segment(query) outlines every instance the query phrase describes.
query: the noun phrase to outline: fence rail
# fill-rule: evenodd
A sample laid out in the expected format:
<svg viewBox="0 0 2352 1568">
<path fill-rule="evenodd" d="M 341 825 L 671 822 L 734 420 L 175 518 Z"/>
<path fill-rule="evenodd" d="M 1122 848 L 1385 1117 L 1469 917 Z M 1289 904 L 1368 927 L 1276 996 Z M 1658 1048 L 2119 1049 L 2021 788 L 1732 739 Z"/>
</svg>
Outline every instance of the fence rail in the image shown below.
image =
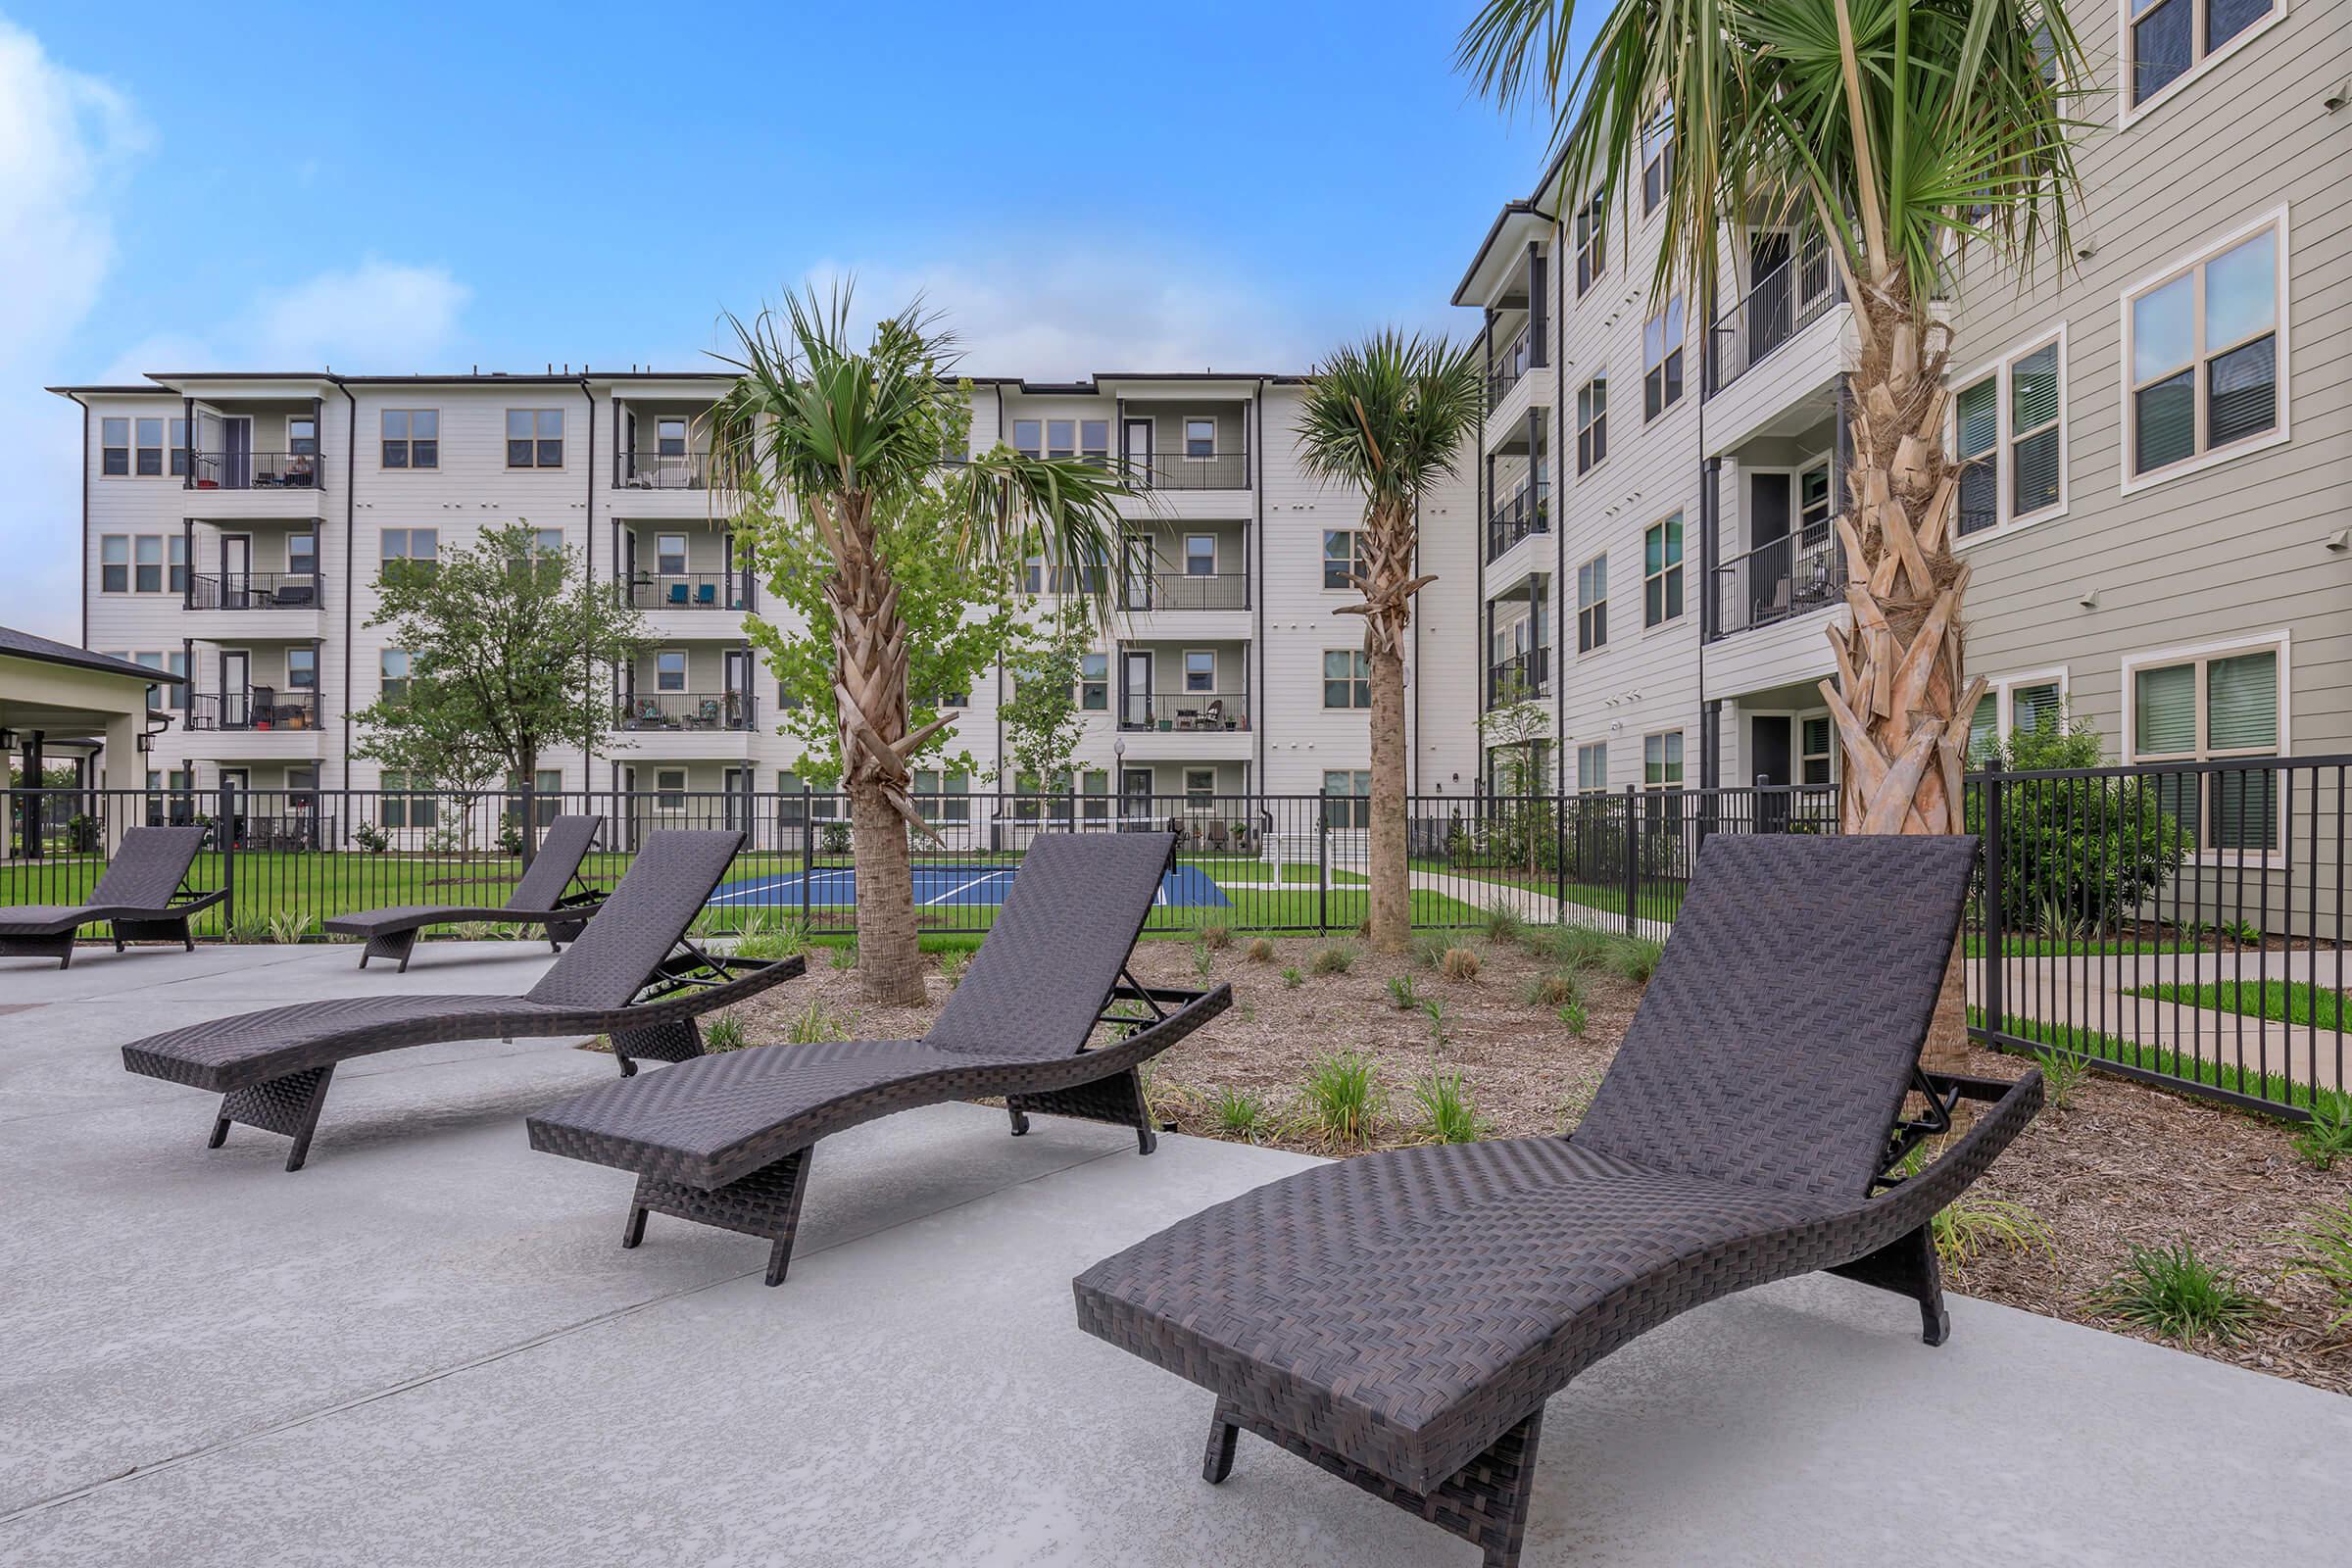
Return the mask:
<svg viewBox="0 0 2352 1568">
<path fill-rule="evenodd" d="M 322 578 L 317 571 L 297 572 L 250 571 L 191 574 L 187 607 L 196 610 L 221 610 L 318 609 L 321 600 Z"/>
</svg>

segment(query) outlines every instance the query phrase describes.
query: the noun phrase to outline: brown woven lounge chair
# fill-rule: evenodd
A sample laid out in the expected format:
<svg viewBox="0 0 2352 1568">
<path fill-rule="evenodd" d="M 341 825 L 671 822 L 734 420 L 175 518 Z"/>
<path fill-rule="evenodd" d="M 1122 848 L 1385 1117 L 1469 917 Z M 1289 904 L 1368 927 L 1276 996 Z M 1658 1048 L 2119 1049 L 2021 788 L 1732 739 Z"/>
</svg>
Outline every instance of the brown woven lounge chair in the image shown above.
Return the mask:
<svg viewBox="0 0 2352 1568">
<path fill-rule="evenodd" d="M 633 1076 L 639 1059 L 678 1062 L 702 1054 L 698 1015 L 757 994 L 804 971 L 800 957 L 769 962 L 710 956 L 684 937 L 744 842 L 738 830 L 652 832 L 599 916 L 529 993 L 519 996 L 378 996 L 308 1003 L 220 1019 L 137 1041 L 122 1048 L 127 1070 L 223 1095 L 208 1147 L 220 1147 L 232 1122 L 292 1138 L 286 1170 L 302 1168 L 336 1063 L 358 1056 L 439 1041 L 607 1034 L 623 1077 Z"/>
<path fill-rule="evenodd" d="M 545 926 L 551 947 L 560 952 L 564 943 L 573 941 L 602 905 L 605 895 L 596 890 L 568 891 L 604 824 L 600 817 L 564 814 L 549 824 L 533 861 L 517 881 L 506 905 L 495 906 L 390 906 L 339 915 L 322 921 L 325 931 L 366 938 L 360 968 L 378 956 L 396 959 L 402 973 L 420 935 L 427 926 L 461 922 L 500 922 Z"/>
<path fill-rule="evenodd" d="M 1930 1346 L 1948 1332 L 1930 1221 L 1982 1173 L 2039 1108 L 2038 1073 L 2008 1083 L 1922 1075 L 1917 1060 L 1951 950 L 1977 844 L 1964 839 L 1789 836 L 1713 837 L 1706 845 L 1660 967 L 1590 1110 L 1573 1136 L 1397 1151 L 1326 1164 L 1204 1211 L 1093 1267 L 1074 1282 L 1081 1327 L 1215 1394 L 1203 1477 L 1223 1481 L 1245 1429 L 1482 1547 L 1489 1568 L 1509 1568 L 1519 1557 L 1544 1400 L 1613 1349 L 1690 1307 L 1769 1281 L 1825 1269 L 1915 1299 Z M 1902 1180 L 1889 1172 L 1966 1098 L 1993 1102 L 1927 1170 Z"/>
<path fill-rule="evenodd" d="M 191 894 L 184 887 L 192 862 L 208 831 L 204 826 L 131 828 L 125 832 L 86 904 L 75 906 L 19 906 L 0 908 L 0 956 L 56 957 L 61 970 L 69 968 L 78 927 L 105 921 L 117 953 L 133 941 L 176 941 L 192 952 L 191 916 L 226 898 L 226 889 Z"/>
<path fill-rule="evenodd" d="M 743 1050 L 688 1063 L 639 1083 L 607 1085 L 529 1117 L 532 1148 L 637 1172 L 639 1178 L 624 1229 L 623 1247 L 636 1247 L 650 1210 L 770 1240 L 767 1285 L 785 1277 L 814 1144 L 822 1137 L 890 1113 L 929 1104 L 1004 1095 L 1014 1135 L 1025 1133 L 1032 1113 L 1071 1116 L 1133 1128 L 1142 1154 L 1156 1147 L 1137 1068 L 1230 1004 L 1230 987 L 1200 993 L 1143 987 L 1127 973 L 1127 960 L 1174 856 L 1174 837 L 1166 833 L 1040 836 L 1033 841 L 985 942 L 928 1034 L 920 1040 L 862 1041 Z M 1152 1021 L 1093 1051 L 1083 1048 L 1115 1000 L 1142 1004 Z"/>
</svg>

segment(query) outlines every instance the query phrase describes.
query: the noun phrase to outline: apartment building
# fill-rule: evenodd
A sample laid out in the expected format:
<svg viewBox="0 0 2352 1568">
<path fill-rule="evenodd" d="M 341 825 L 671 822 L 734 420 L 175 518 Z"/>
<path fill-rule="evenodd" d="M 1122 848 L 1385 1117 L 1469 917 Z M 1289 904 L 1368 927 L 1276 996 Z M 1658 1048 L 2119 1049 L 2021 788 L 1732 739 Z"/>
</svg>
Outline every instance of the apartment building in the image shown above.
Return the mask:
<svg viewBox="0 0 2352 1568">
<path fill-rule="evenodd" d="M 359 753 L 353 715 L 410 677 L 409 654 L 370 625 L 385 565 L 433 561 L 490 524 L 524 520 L 643 612 L 655 645 L 615 677 L 612 725 L 542 763 L 541 788 L 633 790 L 655 797 L 654 818 L 699 795 L 801 788 L 799 743 L 778 732 L 782 693 L 745 636 L 746 617 L 778 614 L 732 544 L 729 495 L 711 487 L 704 416 L 726 383 L 722 375 L 565 370 L 537 374 L 156 373 L 145 384 L 56 388 L 85 411 L 82 642 L 189 680 L 160 687 L 149 780 L 158 790 L 401 788 Z M 1180 796 L 1208 814 L 1264 796 L 1366 793 L 1370 724 L 1358 618 L 1342 615 L 1360 502 L 1302 473 L 1292 437 L 1302 383 L 1291 374 L 1104 374 L 1070 384 L 996 378 L 974 382 L 970 443 L 1120 464 L 1136 479 L 1120 560 L 1105 564 L 1117 622 L 1087 662 L 1078 701 L 1088 716 L 1076 783 L 1089 814 L 1130 813 Z M 1474 557 L 1468 475 L 1427 505 L 1424 569 L 1441 580 L 1424 593 L 1408 692 L 1415 789 L 1443 795 L 1475 788 Z M 998 712 L 1011 677 L 1001 668 L 960 699 L 956 740 L 992 777 L 925 770 L 916 781 L 942 822 L 975 822 L 970 793 L 1013 790 Z M 1021 584 L 1041 615 L 1069 588 L 1030 562 Z"/>
<path fill-rule="evenodd" d="M 2045 259 L 2027 282 L 1980 263 L 1954 299 L 1953 451 L 1967 460 L 1957 542 L 1970 564 L 1969 666 L 1993 682 L 1977 718 L 1979 736 L 2007 735 L 2054 704 L 2094 723 L 2119 761 L 2352 751 L 2352 34 L 2338 9 L 2305 0 L 2114 0 L 2072 9 L 2088 56 L 2077 255 Z M 1589 192 L 1560 194 L 1558 166 L 1496 218 L 1453 298 L 1479 311 L 1492 375 L 1477 492 L 1486 703 L 1532 691 L 1548 710 L 1547 764 L 1567 788 L 1833 782 L 1839 763 L 1818 685 L 1834 668 L 1823 627 L 1841 612 L 1843 567 L 1829 520 L 1842 492 L 1841 411 L 1855 334 L 1826 258 L 1801 230 L 1736 235 L 1714 300 L 1656 301 L 1650 288 L 1672 120 L 1663 114 L 1642 141 L 1642 165 L 1598 220 Z M 2284 831 L 2279 813 L 2214 811 L 2198 829 L 2214 848 L 2226 814 L 2266 845 Z"/>
</svg>

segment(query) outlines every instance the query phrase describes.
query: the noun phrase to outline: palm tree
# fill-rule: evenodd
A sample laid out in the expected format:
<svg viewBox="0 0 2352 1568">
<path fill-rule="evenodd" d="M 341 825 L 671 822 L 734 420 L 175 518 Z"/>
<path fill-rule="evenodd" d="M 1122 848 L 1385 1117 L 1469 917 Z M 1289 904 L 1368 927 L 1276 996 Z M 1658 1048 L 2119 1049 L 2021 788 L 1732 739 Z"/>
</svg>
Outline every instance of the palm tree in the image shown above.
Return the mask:
<svg viewBox="0 0 2352 1568">
<path fill-rule="evenodd" d="M 919 531 L 895 526 L 918 498 L 939 504 L 951 529 L 924 543 L 975 570 L 999 571 L 1033 555 L 1044 556 L 1058 578 L 1098 586 L 1105 573 L 1076 568 L 1108 561 L 1119 529 L 1116 498 L 1129 492 L 1113 473 L 1079 462 L 1029 457 L 1002 445 L 964 461 L 969 390 L 948 377 L 956 357 L 953 336 L 917 304 L 879 323 L 864 349 L 854 346 L 848 288 L 826 302 L 789 295 L 783 316 L 765 310 L 750 323 L 729 315 L 741 357 L 721 356 L 741 373 L 710 416 L 714 484 L 743 496 L 737 526 L 813 541 L 832 565 L 823 589 L 833 616 L 834 677 L 843 787 L 849 798 L 858 876 L 857 923 L 861 993 L 877 1004 L 920 1004 L 923 993 L 909 865 L 908 832 L 932 834 L 911 802 L 909 761 L 953 724 L 950 716 L 909 731 L 906 628 L 898 612 L 891 549 Z"/>
<path fill-rule="evenodd" d="M 1371 691 L 1370 941 L 1380 951 L 1402 952 L 1409 939 L 1405 788 L 1406 753 L 1402 661 L 1414 595 L 1435 577 L 1417 574 L 1419 503 L 1429 486 L 1454 471 L 1456 453 L 1478 419 L 1481 383 L 1471 347 L 1386 330 L 1335 354 L 1311 379 L 1296 426 L 1303 469 L 1317 478 L 1355 486 L 1364 496 L 1358 570 L 1351 579 L 1365 601 L 1337 612 L 1364 615 Z"/>
</svg>

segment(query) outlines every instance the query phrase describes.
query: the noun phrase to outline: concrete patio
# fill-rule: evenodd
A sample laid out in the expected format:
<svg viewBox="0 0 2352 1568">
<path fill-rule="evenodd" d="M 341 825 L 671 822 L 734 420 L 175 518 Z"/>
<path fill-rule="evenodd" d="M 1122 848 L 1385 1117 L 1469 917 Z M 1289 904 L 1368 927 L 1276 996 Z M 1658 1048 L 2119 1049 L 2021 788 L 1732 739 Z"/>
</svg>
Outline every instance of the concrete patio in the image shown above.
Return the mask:
<svg viewBox="0 0 2352 1568">
<path fill-rule="evenodd" d="M 761 1243 L 657 1217 L 639 1250 L 617 1247 L 628 1176 L 530 1152 L 522 1112 L 611 1076 L 612 1060 L 553 1042 L 430 1046 L 341 1068 L 306 1170 L 283 1173 L 284 1141 L 241 1127 L 209 1152 L 210 1097 L 123 1073 L 117 1047 L 141 1034 L 257 1005 L 375 991 L 519 991 L 545 968 L 543 946 L 429 944 L 408 975 L 357 970 L 353 948 L 84 951 L 69 973 L 0 959 L 0 1544 L 7 1563 L 1473 1564 L 1476 1551 L 1248 1437 L 1225 1487 L 1199 1480 L 1208 1396 L 1076 1331 L 1068 1280 L 1090 1262 L 1191 1211 L 1303 1165 L 1301 1155 L 1171 1136 L 1146 1160 L 1120 1131 L 1046 1119 L 1015 1141 L 998 1111 L 956 1105 L 905 1115 L 829 1140 L 816 1163 L 790 1282 L 763 1290 Z M 1945 1561 L 2132 1565 L 2343 1559 L 2339 1493 L 2352 1463 L 2352 1399 L 1968 1298 L 1952 1302 L 1952 1343 L 1926 1349 L 1909 1303 L 1819 1277 L 1697 1309 L 1608 1359 L 1551 1403 L 1525 1562 L 1531 1565 Z"/>
</svg>

